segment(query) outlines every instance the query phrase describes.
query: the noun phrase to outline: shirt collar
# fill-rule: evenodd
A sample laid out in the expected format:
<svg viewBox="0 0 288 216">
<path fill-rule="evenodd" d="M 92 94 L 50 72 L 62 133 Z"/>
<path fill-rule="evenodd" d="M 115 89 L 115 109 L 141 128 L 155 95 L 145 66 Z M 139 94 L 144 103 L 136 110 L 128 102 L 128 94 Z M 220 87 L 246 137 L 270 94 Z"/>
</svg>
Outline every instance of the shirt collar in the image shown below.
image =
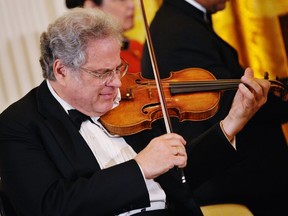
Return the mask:
<svg viewBox="0 0 288 216">
<path fill-rule="evenodd" d="M 67 114 L 68 114 L 68 110 L 72 109 L 76 109 L 74 108 L 60 97 L 59 97 L 55 91 L 52 87 L 49 81 L 47 79 L 46 81 L 47 85 L 49 90 L 54 97 L 60 104 L 63 107 Z"/>
<path fill-rule="evenodd" d="M 59 97 L 55 91 L 52 87 L 49 81 L 47 79 L 46 81 L 47 85 L 49 90 L 54 97 L 60 104 L 63 107 L 67 114 L 68 114 L 68 110 L 72 109 L 76 109 L 73 107 L 65 101 L 60 97 Z M 112 109 L 118 106 L 121 99 L 121 96 L 120 91 L 118 88 L 118 92 L 116 97 L 114 101 Z M 100 117 L 91 117 L 94 122 L 96 122 L 99 118 Z"/>
<path fill-rule="evenodd" d="M 204 13 L 208 12 L 207 11 L 203 6 L 194 0 L 185 0 L 186 2 L 192 5 L 203 12 Z"/>
</svg>

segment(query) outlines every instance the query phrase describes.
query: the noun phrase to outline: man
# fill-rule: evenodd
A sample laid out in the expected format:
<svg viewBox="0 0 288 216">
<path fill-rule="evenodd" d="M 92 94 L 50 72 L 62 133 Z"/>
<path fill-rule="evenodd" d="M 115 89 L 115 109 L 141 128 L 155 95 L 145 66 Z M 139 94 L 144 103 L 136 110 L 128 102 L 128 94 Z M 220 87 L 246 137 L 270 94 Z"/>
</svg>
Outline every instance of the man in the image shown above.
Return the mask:
<svg viewBox="0 0 288 216">
<path fill-rule="evenodd" d="M 48 26 L 48 30 L 41 35 L 41 63 L 44 81 L 25 96 L 5 110 L 0 116 L 0 174 L 4 193 L 10 201 L 17 215 L 37 216 L 46 215 L 61 216 L 70 215 L 164 215 L 198 215 L 202 214 L 185 185 L 179 179 L 178 171 L 187 165 L 187 156 L 199 155 L 190 159 L 191 164 L 198 163 L 198 168 L 212 160 L 214 164 L 213 168 L 205 166 L 195 171 L 195 175 L 204 172 L 203 181 L 233 164 L 237 165 L 241 159 L 230 142 L 259 108 L 265 103 L 270 85 L 268 81 L 254 79 L 252 70 L 247 70 L 243 77 L 230 112 L 221 122 L 216 124 L 196 141 L 191 142 L 174 133 L 167 134 L 148 140 L 125 138 L 111 135 L 98 121 L 100 117 L 118 104 L 119 96 L 120 79 L 125 75 L 128 65 L 120 56 L 121 40 L 121 29 L 111 17 L 96 9 L 83 9 L 78 8 L 70 11 Z M 211 156 L 204 160 L 200 157 L 206 154 Z M 203 149 L 205 145 L 209 150 Z"/>
<path fill-rule="evenodd" d="M 268 101 L 245 127 L 237 137 L 236 144 L 238 153 L 246 158 L 246 162 L 225 172 L 218 173 L 218 175 L 203 184 L 196 181 L 197 177 L 190 169 L 186 169 L 186 175 L 188 182 L 192 188 L 196 200 L 203 205 L 211 203 L 228 202 L 238 202 L 246 204 L 257 215 L 276 215 L 281 208 L 287 215 L 286 204 L 288 200 L 283 198 L 288 191 L 288 157 L 287 146 L 281 126 L 282 122 L 287 121 L 287 103 L 283 103 L 280 99 L 270 93 Z M 194 68 L 202 68 L 212 73 L 218 79 L 239 79 L 243 74 L 244 70 L 239 63 L 237 53 L 231 46 L 224 41 L 212 30 L 211 14 L 225 8 L 226 0 L 165 0 L 151 24 L 150 31 L 159 70 L 162 78 L 169 77 L 171 71 L 177 71 L 187 68 L 191 68 L 191 73 L 198 74 Z M 234 95 L 235 91 L 226 91 L 221 95 L 220 108 L 216 115 L 207 120 L 198 122 L 180 122 L 175 118 L 172 123 L 175 132 L 182 135 L 186 139 L 192 139 L 197 137 L 214 124 L 228 114 Z M 149 54 L 146 46 L 144 46 L 142 65 L 142 75 L 146 78 L 153 78 Z"/>
</svg>

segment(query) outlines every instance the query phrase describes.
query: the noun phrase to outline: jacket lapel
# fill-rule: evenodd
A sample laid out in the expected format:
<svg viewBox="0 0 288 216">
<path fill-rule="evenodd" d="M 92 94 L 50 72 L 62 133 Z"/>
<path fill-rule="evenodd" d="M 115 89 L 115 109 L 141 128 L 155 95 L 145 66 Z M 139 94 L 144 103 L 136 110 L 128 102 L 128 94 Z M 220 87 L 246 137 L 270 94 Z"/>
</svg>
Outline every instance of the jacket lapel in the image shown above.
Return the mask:
<svg viewBox="0 0 288 216">
<path fill-rule="evenodd" d="M 56 145 L 62 151 L 61 155 L 58 151 L 56 156 L 54 151 L 52 150 L 56 148 L 56 146 L 49 146 L 56 159 L 61 161 L 64 153 L 64 156 L 76 171 L 78 175 L 83 175 L 88 174 L 100 169 L 99 165 L 89 147 L 78 131 L 77 131 L 66 112 L 49 91 L 46 81 L 44 81 L 39 87 L 37 93 L 38 108 L 39 112 L 44 118 L 45 124 L 48 128 L 51 134 L 46 135 L 48 136 L 52 135 L 56 142 L 51 142 L 51 145 Z"/>
</svg>

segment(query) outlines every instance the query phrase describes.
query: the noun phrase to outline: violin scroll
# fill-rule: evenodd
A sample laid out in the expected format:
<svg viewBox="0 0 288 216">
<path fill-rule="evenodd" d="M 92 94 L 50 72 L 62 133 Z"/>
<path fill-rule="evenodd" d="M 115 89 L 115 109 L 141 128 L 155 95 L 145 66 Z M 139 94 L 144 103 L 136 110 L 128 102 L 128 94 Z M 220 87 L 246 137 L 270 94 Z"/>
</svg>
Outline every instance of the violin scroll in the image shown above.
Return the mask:
<svg viewBox="0 0 288 216">
<path fill-rule="evenodd" d="M 288 87 L 284 83 L 283 84 L 277 76 L 276 79 L 277 80 L 269 80 L 269 73 L 267 72 L 265 72 L 264 75 L 264 79 L 268 80 L 270 81 L 271 85 L 270 90 L 271 91 L 275 94 L 274 95 L 280 98 L 284 101 L 288 101 Z"/>
</svg>

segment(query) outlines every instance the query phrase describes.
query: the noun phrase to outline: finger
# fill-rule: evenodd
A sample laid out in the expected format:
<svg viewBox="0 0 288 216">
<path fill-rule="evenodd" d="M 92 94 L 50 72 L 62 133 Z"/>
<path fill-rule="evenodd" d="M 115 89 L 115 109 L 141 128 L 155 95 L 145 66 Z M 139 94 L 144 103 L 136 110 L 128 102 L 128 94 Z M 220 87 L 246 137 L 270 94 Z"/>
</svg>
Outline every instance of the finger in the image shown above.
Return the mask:
<svg viewBox="0 0 288 216">
<path fill-rule="evenodd" d="M 265 80 L 255 79 L 247 79 L 243 78 L 243 82 L 245 82 L 246 88 L 254 95 L 252 95 L 255 99 L 255 100 L 261 104 L 265 103 L 269 91 L 270 85 L 269 81 Z M 244 89 L 244 88 L 242 88 L 242 93 L 244 93 L 247 98 L 248 95 L 250 99 L 249 92 L 245 90 Z"/>
<path fill-rule="evenodd" d="M 248 67 L 248 68 L 245 69 L 244 76 L 246 76 L 252 78 L 254 77 L 254 73 L 252 69 Z"/>
<path fill-rule="evenodd" d="M 180 146 L 175 147 L 177 148 L 177 155 L 181 154 L 182 151 Z"/>
<path fill-rule="evenodd" d="M 175 156 L 176 155 L 185 155 L 186 153 L 186 148 L 185 150 L 184 146 L 176 146 L 176 150 L 177 148 Z"/>
<path fill-rule="evenodd" d="M 178 145 L 179 143 L 179 142 L 184 145 L 186 144 L 186 143 L 185 139 L 181 136 L 177 134 L 173 133 L 167 133 L 169 134 L 162 135 L 162 138 L 168 142 L 172 145 Z"/>
<path fill-rule="evenodd" d="M 177 168 L 182 168 L 186 166 L 187 164 L 187 155 L 185 154 L 182 155 L 178 154 L 179 155 L 175 155 L 173 161 L 174 159 L 174 166 L 179 167 Z"/>
<path fill-rule="evenodd" d="M 263 93 L 263 95 L 266 97 L 267 96 L 270 89 L 271 85 L 270 81 L 261 79 L 256 79 L 256 82 L 261 86 Z"/>
<path fill-rule="evenodd" d="M 246 86 L 248 85 L 245 85 L 241 83 L 240 85 L 239 83 L 239 88 L 240 92 L 245 96 L 243 97 L 250 100 L 254 99 L 254 95 L 253 92 L 254 90 L 249 88 L 249 87 Z"/>
<path fill-rule="evenodd" d="M 247 90 L 245 90 L 244 86 L 240 87 L 242 85 L 240 84 L 239 86 L 245 95 L 250 97 L 253 96 L 257 100 L 262 99 L 265 94 L 263 87 L 257 82 L 257 79 L 250 78 L 246 77 L 242 77 L 242 82 L 244 83 Z M 251 93 L 254 95 L 249 96 L 249 93 Z"/>
<path fill-rule="evenodd" d="M 248 87 L 255 95 L 255 91 L 257 95 L 260 95 L 260 97 L 265 96 L 267 95 L 270 88 L 271 83 L 267 80 L 263 79 L 260 79 L 254 78 L 254 73 L 252 69 L 251 68 L 247 68 L 245 71 L 244 76 L 242 76 L 241 80 L 246 86 L 250 86 Z"/>
</svg>

